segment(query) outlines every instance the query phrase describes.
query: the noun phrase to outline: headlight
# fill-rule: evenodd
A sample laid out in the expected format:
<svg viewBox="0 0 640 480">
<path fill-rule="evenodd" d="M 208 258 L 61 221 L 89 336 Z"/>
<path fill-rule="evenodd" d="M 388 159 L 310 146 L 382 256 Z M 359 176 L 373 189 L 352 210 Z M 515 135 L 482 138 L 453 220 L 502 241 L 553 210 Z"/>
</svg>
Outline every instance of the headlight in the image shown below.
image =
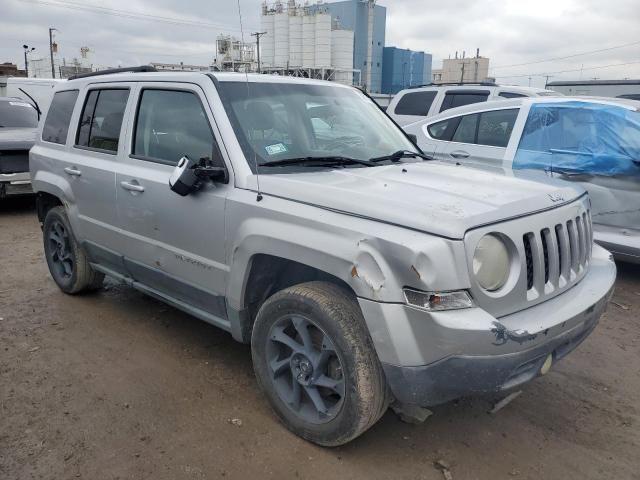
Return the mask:
<svg viewBox="0 0 640 480">
<path fill-rule="evenodd" d="M 477 281 L 482 288 L 488 291 L 494 291 L 499 289 L 504 286 L 507 281 L 510 270 L 510 265 L 509 252 L 505 243 L 497 236 L 493 234 L 487 234 L 479 242 L 476 248 L 473 259 L 473 273 Z"/>
</svg>

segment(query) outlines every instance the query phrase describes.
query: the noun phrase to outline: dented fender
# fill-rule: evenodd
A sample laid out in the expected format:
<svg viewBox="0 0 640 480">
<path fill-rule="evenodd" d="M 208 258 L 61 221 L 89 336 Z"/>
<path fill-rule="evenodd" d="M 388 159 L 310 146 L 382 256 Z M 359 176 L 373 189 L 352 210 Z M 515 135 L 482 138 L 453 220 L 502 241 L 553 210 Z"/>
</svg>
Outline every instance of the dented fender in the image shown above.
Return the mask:
<svg viewBox="0 0 640 480">
<path fill-rule="evenodd" d="M 227 252 L 230 269 L 227 296 L 230 308 L 244 309 L 243 300 L 253 257 L 262 254 L 292 260 L 325 272 L 344 281 L 358 297 L 384 302 L 403 303 L 404 299 L 402 291 L 404 287 L 430 291 L 468 288 L 468 276 L 463 243 L 392 225 L 273 197 L 265 196 L 258 206 L 254 193 L 238 190 L 227 201 Z"/>
</svg>

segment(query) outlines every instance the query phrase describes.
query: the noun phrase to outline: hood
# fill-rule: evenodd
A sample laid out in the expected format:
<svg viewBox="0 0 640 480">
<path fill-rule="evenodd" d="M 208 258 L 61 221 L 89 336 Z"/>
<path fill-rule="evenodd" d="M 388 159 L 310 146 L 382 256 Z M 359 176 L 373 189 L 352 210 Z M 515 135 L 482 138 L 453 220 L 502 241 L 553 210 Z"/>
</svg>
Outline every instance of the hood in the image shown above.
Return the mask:
<svg viewBox="0 0 640 480">
<path fill-rule="evenodd" d="M 369 168 L 355 168 L 284 174 L 268 174 L 259 176 L 263 193 L 325 208 L 454 239 L 462 239 L 467 231 L 473 228 L 494 223 L 556 207 L 571 202 L 584 194 L 584 189 L 562 182 L 542 183 L 450 164 L 431 161 L 427 162 L 399 164 Z"/>
<path fill-rule="evenodd" d="M 37 136 L 37 128 L 2 127 L 0 130 L 0 150 L 29 150 L 35 143 Z"/>
</svg>

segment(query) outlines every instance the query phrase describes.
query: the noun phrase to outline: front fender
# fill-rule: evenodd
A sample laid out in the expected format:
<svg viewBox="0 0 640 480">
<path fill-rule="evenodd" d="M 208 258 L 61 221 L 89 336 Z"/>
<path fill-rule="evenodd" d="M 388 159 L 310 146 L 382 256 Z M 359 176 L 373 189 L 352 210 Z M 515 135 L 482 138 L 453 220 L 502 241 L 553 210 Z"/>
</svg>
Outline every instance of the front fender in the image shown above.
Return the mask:
<svg viewBox="0 0 640 480">
<path fill-rule="evenodd" d="M 358 297 L 381 302 L 404 302 L 402 289 L 407 286 L 422 290 L 451 290 L 469 287 L 463 242 L 449 240 L 395 226 L 276 198 L 266 197 L 261 203 L 240 203 L 230 200 L 227 211 L 229 247 L 228 252 L 230 269 L 227 296 L 230 308 L 242 310 L 253 257 L 263 254 L 295 261 L 331 275 L 345 282 Z"/>
</svg>

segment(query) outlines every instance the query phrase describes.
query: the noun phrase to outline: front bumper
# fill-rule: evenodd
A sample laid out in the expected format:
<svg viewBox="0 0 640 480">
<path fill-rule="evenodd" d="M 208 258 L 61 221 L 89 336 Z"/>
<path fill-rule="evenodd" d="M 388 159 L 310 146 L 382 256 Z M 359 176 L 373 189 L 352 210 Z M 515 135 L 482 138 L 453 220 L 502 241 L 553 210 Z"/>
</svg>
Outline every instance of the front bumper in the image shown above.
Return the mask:
<svg viewBox="0 0 640 480">
<path fill-rule="evenodd" d="M 0 174 L 0 198 L 12 195 L 16 195 L 33 194 L 33 191 L 29 172 L 24 172 L 22 173 Z"/>
<path fill-rule="evenodd" d="M 589 273 L 576 285 L 562 295 L 522 311 L 496 319 L 480 308 L 430 313 L 399 304 L 386 304 L 360 299 L 361 306 L 389 384 L 397 400 L 403 403 L 427 406 L 439 404 L 467 395 L 494 393 L 511 389 L 537 377 L 545 360 L 551 353 L 555 362 L 573 350 L 593 331 L 611 296 L 616 274 L 615 266 L 608 252 L 595 245 Z"/>
</svg>

